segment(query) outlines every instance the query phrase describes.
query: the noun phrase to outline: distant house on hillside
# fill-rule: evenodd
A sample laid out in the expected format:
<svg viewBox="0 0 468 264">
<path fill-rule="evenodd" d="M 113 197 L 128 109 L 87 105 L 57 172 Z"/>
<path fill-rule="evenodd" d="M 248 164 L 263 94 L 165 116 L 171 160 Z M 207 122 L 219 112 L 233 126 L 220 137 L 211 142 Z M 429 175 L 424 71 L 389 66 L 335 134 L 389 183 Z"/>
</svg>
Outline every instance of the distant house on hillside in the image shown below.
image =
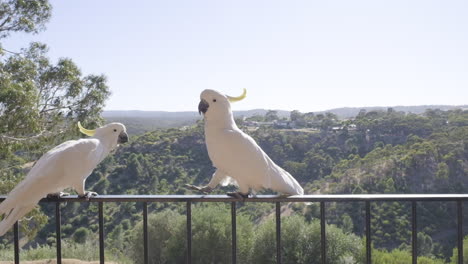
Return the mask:
<svg viewBox="0 0 468 264">
<path fill-rule="evenodd" d="M 293 128 L 291 124 L 295 122 L 280 120 L 275 120 L 273 123 L 275 128 L 282 129 L 288 129 Z"/>
<path fill-rule="evenodd" d="M 332 131 L 334 132 L 343 130 L 354 131 L 356 130 L 356 125 L 354 124 L 349 124 L 351 125 L 342 126 L 338 126 L 332 127 Z"/>
<path fill-rule="evenodd" d="M 257 128 L 263 126 L 273 126 L 274 122 L 255 121 L 247 120 L 242 124 L 248 127 L 252 127 Z"/>
</svg>

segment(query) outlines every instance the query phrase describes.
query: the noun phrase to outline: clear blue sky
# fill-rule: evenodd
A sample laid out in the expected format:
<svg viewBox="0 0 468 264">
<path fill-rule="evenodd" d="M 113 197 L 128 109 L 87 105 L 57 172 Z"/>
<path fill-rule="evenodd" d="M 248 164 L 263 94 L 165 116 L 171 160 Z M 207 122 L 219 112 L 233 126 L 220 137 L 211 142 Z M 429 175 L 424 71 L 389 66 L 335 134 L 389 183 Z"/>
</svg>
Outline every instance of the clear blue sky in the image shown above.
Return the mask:
<svg viewBox="0 0 468 264">
<path fill-rule="evenodd" d="M 297 109 L 303 112 L 323 110 L 339 107 L 380 106 L 435 104 L 468 104 L 468 1 L 395 0 L 389 1 L 370 0 L 304 1 L 250 0 L 222 1 L 218 0 L 182 1 L 126 1 L 94 0 L 64 1 L 52 0 L 53 14 L 46 30 L 37 35 L 14 35 L 2 42 L 5 49 L 18 50 L 34 40 L 49 44 L 51 58 L 68 57 L 73 59 L 85 74 L 102 73 L 106 75 L 113 94 L 107 103 L 106 110 L 135 110 L 196 111 L 202 89 L 215 89 L 234 96 L 240 94 L 243 87 L 247 88 L 248 98 L 232 106 L 236 110 L 259 108 L 292 110 Z"/>
</svg>

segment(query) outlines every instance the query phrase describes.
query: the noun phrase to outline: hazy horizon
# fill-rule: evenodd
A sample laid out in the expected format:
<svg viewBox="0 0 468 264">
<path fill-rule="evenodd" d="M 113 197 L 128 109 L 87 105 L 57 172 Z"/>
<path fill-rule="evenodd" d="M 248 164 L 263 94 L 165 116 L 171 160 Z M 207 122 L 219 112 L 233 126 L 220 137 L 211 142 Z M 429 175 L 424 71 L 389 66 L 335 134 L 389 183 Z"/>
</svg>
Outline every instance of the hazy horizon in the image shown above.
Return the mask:
<svg viewBox="0 0 468 264">
<path fill-rule="evenodd" d="M 327 109 L 315 111 L 309 111 L 312 112 L 323 112 L 331 110 L 340 109 L 346 109 L 351 108 L 349 109 L 370 108 L 385 108 L 408 107 L 420 107 L 431 106 L 458 107 L 468 107 L 468 104 L 463 104 L 461 105 L 402 105 L 384 106 L 380 106 L 376 105 L 372 106 L 360 106 L 354 107 L 346 106 Z M 107 112 L 112 111 L 130 111 L 153 112 L 195 112 L 199 111 L 197 109 L 193 110 L 169 111 L 171 110 L 150 110 L 128 109 L 106 109 L 103 111 Z M 233 107 L 232 111 L 241 111 L 264 110 L 284 111 L 288 111 L 299 110 L 297 109 L 288 110 L 286 109 L 260 108 L 246 109 L 234 109 Z M 299 111 L 299 112 L 303 113 L 307 113 L 305 112 Z"/>
</svg>

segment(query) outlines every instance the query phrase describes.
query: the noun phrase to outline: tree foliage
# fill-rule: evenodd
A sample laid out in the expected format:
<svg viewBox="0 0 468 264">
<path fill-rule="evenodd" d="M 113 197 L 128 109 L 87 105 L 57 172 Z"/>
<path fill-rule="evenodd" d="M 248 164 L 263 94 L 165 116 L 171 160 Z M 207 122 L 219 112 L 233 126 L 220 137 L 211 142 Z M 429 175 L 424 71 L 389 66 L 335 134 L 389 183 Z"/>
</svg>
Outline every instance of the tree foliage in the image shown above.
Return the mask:
<svg viewBox="0 0 468 264">
<path fill-rule="evenodd" d="M 231 259 L 231 221 L 228 207 L 223 205 L 204 205 L 194 207 L 192 219 L 192 262 L 197 263 L 229 263 Z M 149 257 L 150 263 L 184 263 L 186 259 L 186 227 L 185 216 L 173 211 L 166 210 L 150 215 L 149 220 L 149 244 L 151 248 Z M 320 221 L 306 222 L 302 216 L 295 215 L 284 218 L 282 225 L 282 263 L 321 263 L 320 254 Z M 274 219 L 267 219 L 259 225 L 254 225 L 251 218 L 241 212 L 237 217 L 237 259 L 239 263 L 276 263 L 275 229 Z M 346 234 L 336 227 L 329 225 L 327 229 L 327 249 L 329 253 L 326 263 L 355 263 L 360 257 L 362 244 L 359 238 L 351 234 Z M 140 222 L 135 228 L 132 242 L 133 248 L 132 255 L 136 263 L 143 263 L 143 247 L 141 241 L 142 226 Z"/>
<path fill-rule="evenodd" d="M 231 259 L 231 221 L 228 207 L 221 205 L 211 205 L 209 206 L 198 206 L 193 209 L 192 224 L 192 259 L 194 263 L 228 263 Z M 186 221 L 185 216 L 170 209 L 150 215 L 149 220 L 149 244 L 151 245 L 150 258 L 150 263 L 184 263 L 186 259 Z M 253 225 L 249 218 L 243 214 L 239 214 L 237 218 L 238 250 L 238 259 L 239 263 L 249 263 L 250 253 L 252 246 L 252 239 L 251 234 L 253 229 Z M 136 263 L 143 263 L 143 249 L 141 239 L 142 228 L 141 223 L 136 226 L 134 232 L 134 236 L 132 241 L 133 249 L 132 253 Z"/>
<path fill-rule="evenodd" d="M 0 2 L 0 39 L 7 37 L 10 33 L 17 32 L 36 33 L 45 28 L 45 24 L 50 20 L 52 8 L 48 0 L 37 0 L 33 1 L 25 0 L 9 0 Z"/>
<path fill-rule="evenodd" d="M 320 242 L 320 221 L 306 222 L 304 218 L 300 216 L 291 216 L 287 217 L 283 217 L 282 226 L 282 263 L 321 263 Z M 327 247 L 327 263 L 334 263 L 338 264 L 345 263 L 355 263 L 359 258 L 362 244 L 360 240 L 357 236 L 350 234 L 346 234 L 334 225 L 326 225 Z M 275 232 L 276 228 L 274 219 L 270 219 L 257 227 L 255 234 L 254 245 L 251 263 L 276 263 L 276 244 L 272 242 L 275 241 Z"/>
<path fill-rule="evenodd" d="M 103 105 L 110 92 L 104 76 L 92 75 L 82 76 L 81 71 L 70 59 L 62 58 L 55 65 L 47 57 L 47 46 L 39 43 L 32 43 L 28 49 L 23 49 L 23 55 L 15 55 L 7 57 L 0 65 L 0 69 L 3 73 L 0 77 L 0 83 L 2 88 L 0 92 L 0 130 L 1 140 L 5 143 L 15 142 L 15 138 L 35 136 L 50 132 L 54 135 L 65 132 L 72 120 L 99 120 Z"/>
</svg>

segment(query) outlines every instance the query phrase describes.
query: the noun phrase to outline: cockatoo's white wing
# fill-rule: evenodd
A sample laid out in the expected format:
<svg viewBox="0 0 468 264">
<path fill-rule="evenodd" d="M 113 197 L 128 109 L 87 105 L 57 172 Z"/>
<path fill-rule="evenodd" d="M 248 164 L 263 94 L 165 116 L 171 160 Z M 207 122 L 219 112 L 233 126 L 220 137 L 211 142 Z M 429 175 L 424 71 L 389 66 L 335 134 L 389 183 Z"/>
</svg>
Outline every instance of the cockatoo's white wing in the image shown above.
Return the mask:
<svg viewBox="0 0 468 264">
<path fill-rule="evenodd" d="M 89 138 L 65 142 L 49 151 L 40 158 L 33 167 L 23 181 L 18 184 L 9 194 L 7 198 L 0 204 L 0 214 L 5 214 L 6 216 L 0 224 L 0 235 L 2 235 L 20 218 L 30 211 L 38 203 L 40 199 L 51 193 L 59 192 L 66 188 L 74 186 L 78 182 L 82 182 L 92 171 L 101 160 L 103 152 L 100 148 L 98 140 Z"/>
<path fill-rule="evenodd" d="M 213 132 L 207 131 L 206 140 L 209 155 L 215 167 L 225 172 L 227 176 L 234 178 L 242 191 L 251 188 L 257 190 L 268 188 L 286 194 L 303 194 L 303 189 L 291 175 L 274 163 L 250 136 L 235 128 L 226 130 Z"/>
<path fill-rule="evenodd" d="M 211 133 L 207 130 L 206 138 L 206 142 L 209 156 L 216 168 L 222 171 L 227 175 L 235 179 L 241 189 L 246 187 L 257 188 L 269 188 L 270 183 L 265 170 L 267 165 L 264 153 L 258 146 L 252 138 L 239 130 L 234 129 L 232 130 L 224 130 L 220 133 Z"/>
</svg>

